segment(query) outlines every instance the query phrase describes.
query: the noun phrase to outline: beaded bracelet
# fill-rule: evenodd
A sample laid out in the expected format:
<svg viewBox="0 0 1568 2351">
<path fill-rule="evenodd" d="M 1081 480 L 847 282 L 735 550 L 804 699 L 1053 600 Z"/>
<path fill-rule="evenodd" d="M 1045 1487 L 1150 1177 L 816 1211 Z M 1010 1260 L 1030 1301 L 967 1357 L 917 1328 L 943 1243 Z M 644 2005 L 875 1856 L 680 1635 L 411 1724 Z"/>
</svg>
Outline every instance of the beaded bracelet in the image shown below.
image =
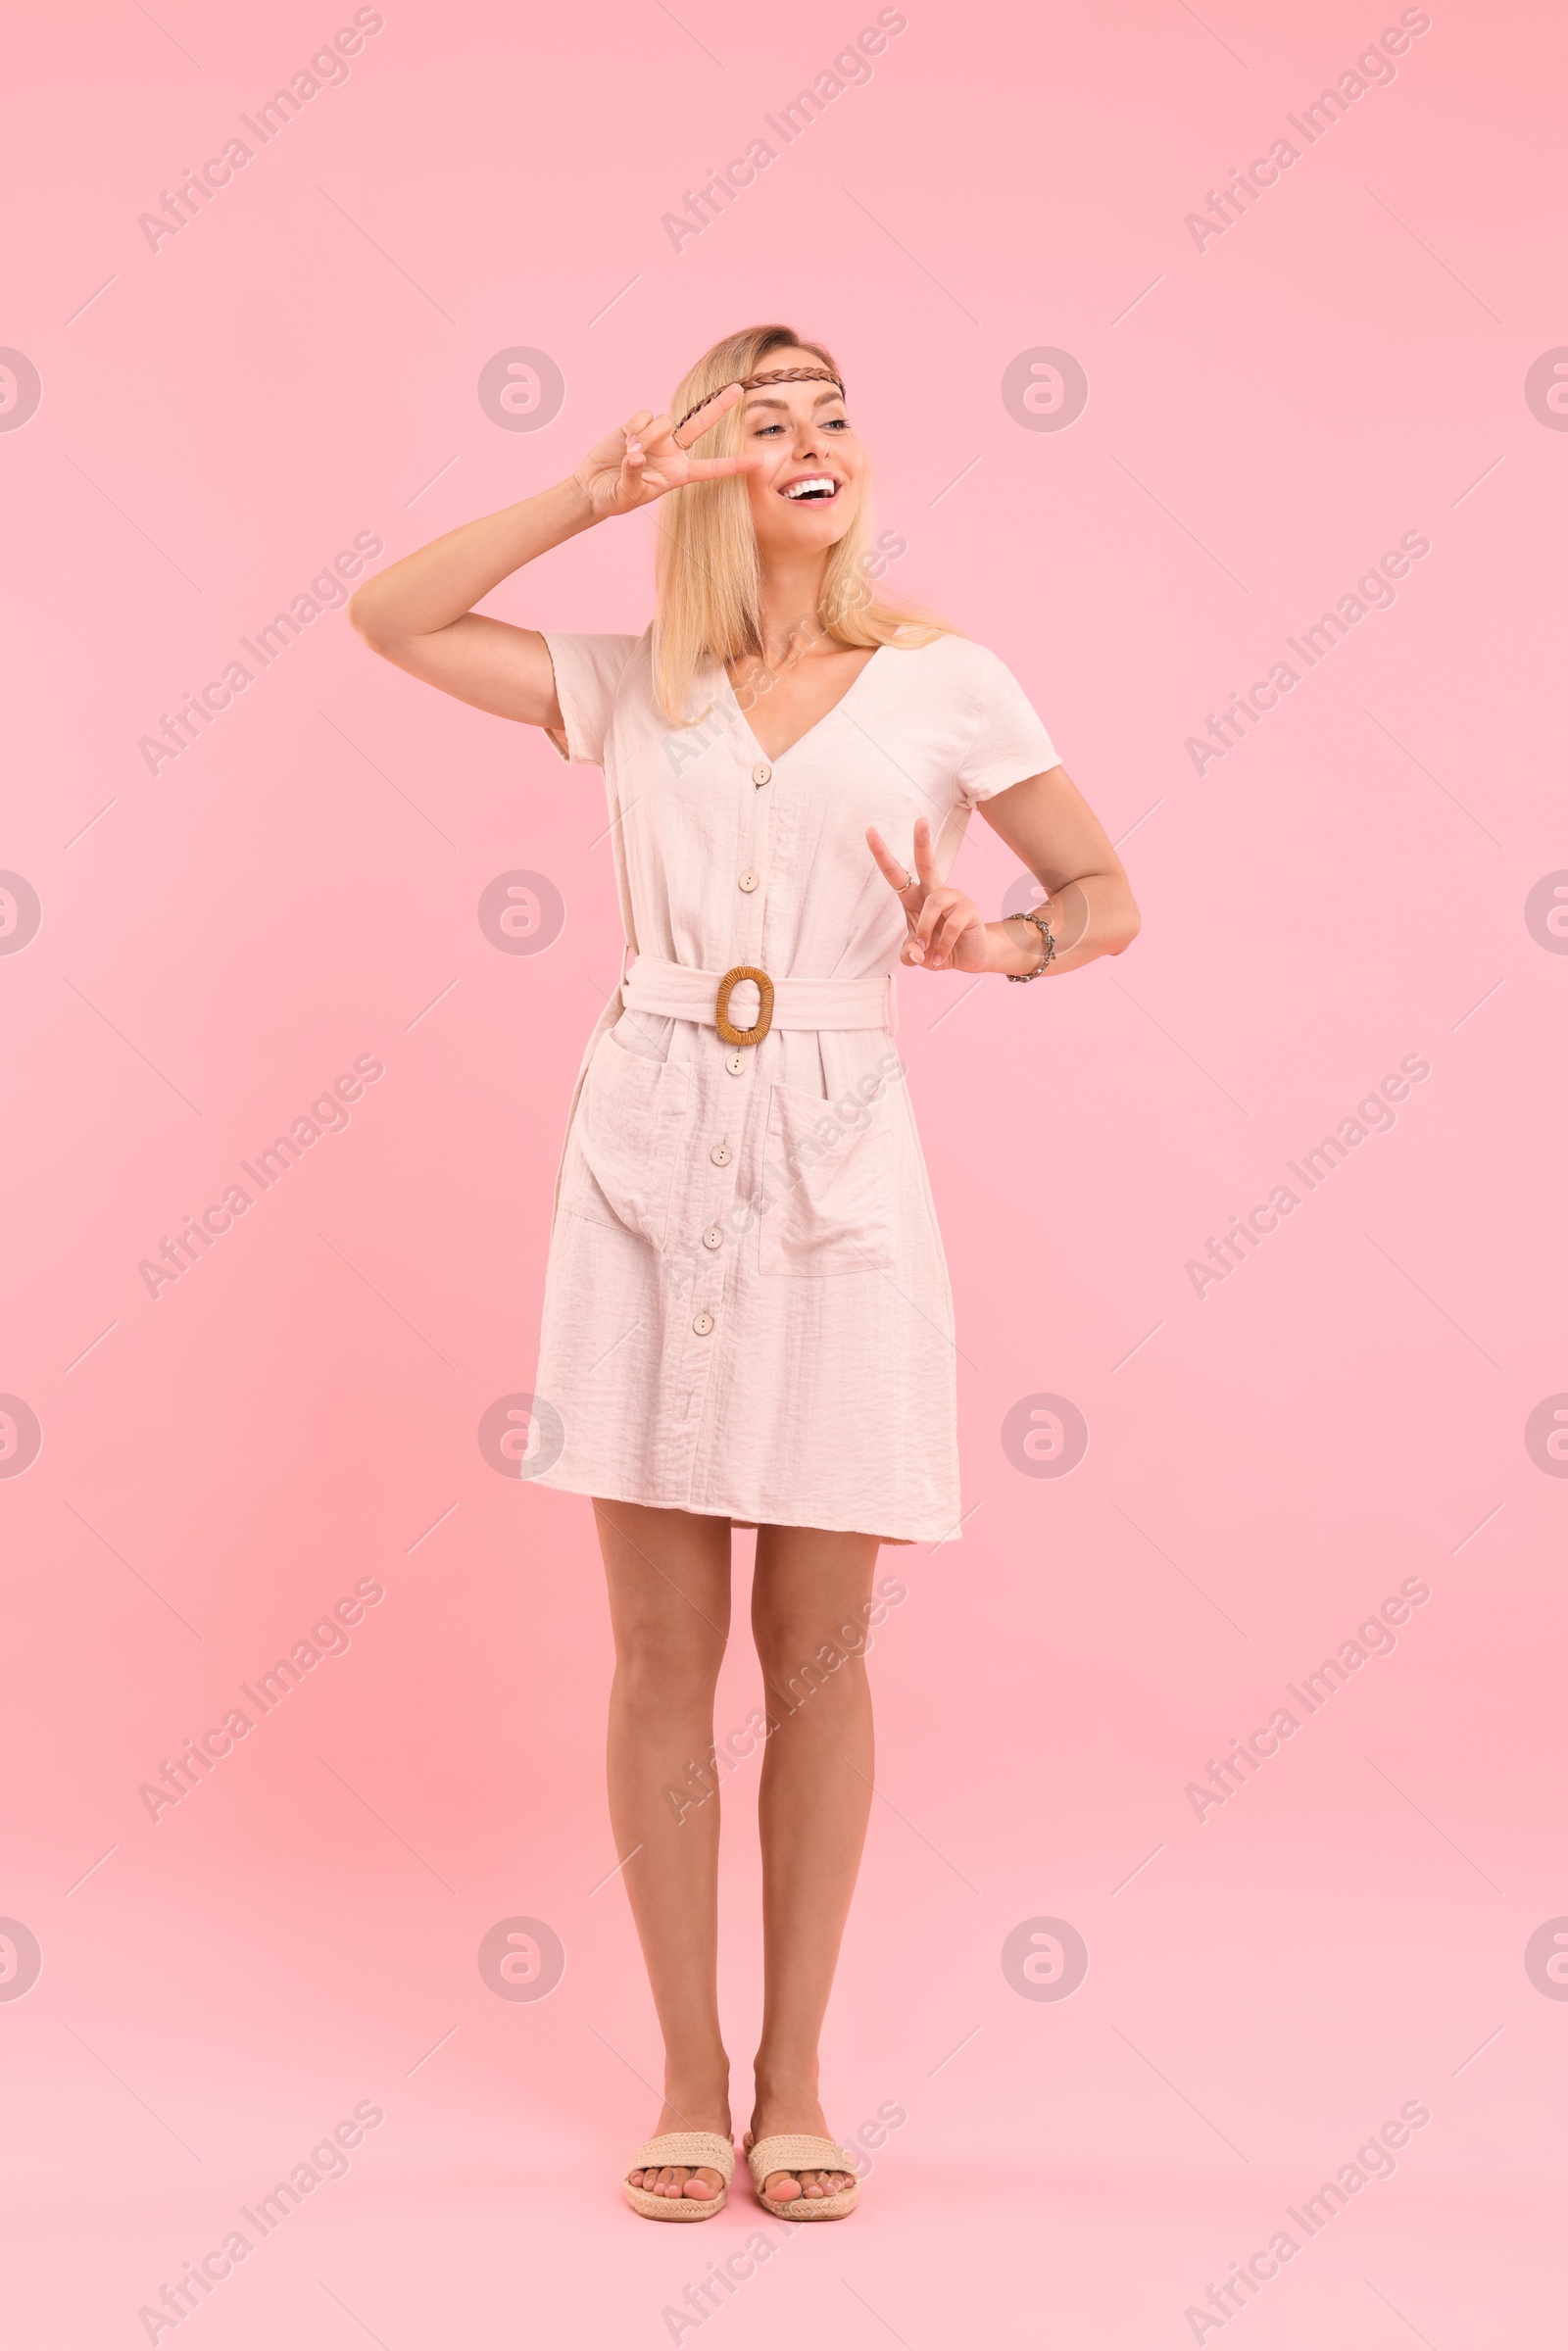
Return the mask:
<svg viewBox="0 0 1568 2351">
<path fill-rule="evenodd" d="M 1031 924 L 1040 932 L 1044 945 L 1042 959 L 1034 970 L 1024 973 L 1009 973 L 1005 975 L 1008 980 L 1026 983 L 1040 977 L 1055 957 L 1057 949 L 1046 912 L 1041 908 L 1033 908 L 1014 918 L 1021 919 Z"/>
</svg>

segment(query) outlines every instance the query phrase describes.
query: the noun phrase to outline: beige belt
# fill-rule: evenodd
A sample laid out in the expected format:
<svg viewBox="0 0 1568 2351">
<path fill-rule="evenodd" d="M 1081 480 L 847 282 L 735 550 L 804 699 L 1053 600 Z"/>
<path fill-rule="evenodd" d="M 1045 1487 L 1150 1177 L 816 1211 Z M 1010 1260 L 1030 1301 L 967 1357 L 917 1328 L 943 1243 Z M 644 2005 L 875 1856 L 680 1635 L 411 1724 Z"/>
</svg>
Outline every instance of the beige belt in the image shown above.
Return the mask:
<svg viewBox="0 0 1568 2351">
<path fill-rule="evenodd" d="M 628 1009 L 713 1025 L 728 1045 L 755 1046 L 773 1028 L 812 1031 L 892 1031 L 896 1024 L 896 1004 L 893 974 L 852 980 L 774 977 L 755 966 L 738 965 L 721 974 L 673 963 L 655 956 L 639 955 L 622 989 L 622 999 Z M 728 1016 L 733 990 L 747 983 L 756 985 L 759 1000 L 756 1022 L 749 1028 L 736 1027 Z"/>
</svg>

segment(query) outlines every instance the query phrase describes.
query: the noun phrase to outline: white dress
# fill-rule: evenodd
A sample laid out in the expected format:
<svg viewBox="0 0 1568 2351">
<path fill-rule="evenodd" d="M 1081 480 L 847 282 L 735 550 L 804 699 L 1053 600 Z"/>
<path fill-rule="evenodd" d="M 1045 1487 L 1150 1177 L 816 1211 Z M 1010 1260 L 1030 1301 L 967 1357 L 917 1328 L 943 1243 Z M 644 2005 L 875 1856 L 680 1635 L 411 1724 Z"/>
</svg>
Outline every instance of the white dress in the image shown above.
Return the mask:
<svg viewBox="0 0 1568 2351">
<path fill-rule="evenodd" d="M 894 981 L 906 920 L 863 837 L 872 824 L 911 872 L 914 818 L 929 818 L 939 870 L 946 876 L 977 802 L 1057 763 L 1048 733 L 1007 668 L 984 647 L 952 635 L 915 650 L 878 649 L 835 709 L 773 759 L 756 742 L 720 664 L 699 678 L 697 728 L 672 728 L 653 699 L 650 637 L 547 634 L 569 760 L 603 765 L 631 974 L 610 1000 L 585 1052 L 557 1183 L 533 1419 L 549 1436 L 521 1471 L 556 1489 L 706 1514 L 934 1543 L 960 1529 L 956 1365 L 950 1282 L 895 1034 Z M 732 1048 L 712 1023 L 716 977 L 744 963 L 778 983 L 774 1023 L 755 1046 Z M 760 991 L 741 981 L 727 1007 L 735 1029 L 757 1025 Z M 642 995 L 701 1016 L 634 1008 Z"/>
</svg>

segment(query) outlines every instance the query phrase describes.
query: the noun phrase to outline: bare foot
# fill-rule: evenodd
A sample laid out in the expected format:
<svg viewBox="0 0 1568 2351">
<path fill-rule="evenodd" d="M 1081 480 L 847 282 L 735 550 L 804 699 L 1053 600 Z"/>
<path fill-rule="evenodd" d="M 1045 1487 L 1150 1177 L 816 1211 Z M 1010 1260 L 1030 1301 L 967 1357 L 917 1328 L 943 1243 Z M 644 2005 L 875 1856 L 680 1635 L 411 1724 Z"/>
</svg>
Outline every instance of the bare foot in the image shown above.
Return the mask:
<svg viewBox="0 0 1568 2351">
<path fill-rule="evenodd" d="M 807 2091 L 784 2094 L 765 2092 L 760 2086 L 751 2128 L 754 2144 L 773 2135 L 798 2134 L 832 2138 L 821 2106 L 813 2092 Z M 771 2202 L 785 2205 L 798 2201 L 817 2202 L 846 2190 L 854 2183 L 855 2175 L 846 2171 L 807 2171 L 770 2173 L 763 2181 L 762 2194 Z"/>
<path fill-rule="evenodd" d="M 653 2137 L 679 2131 L 706 2131 L 730 2139 L 732 2128 L 726 2090 L 715 2093 L 711 2088 L 684 2093 L 678 2086 L 672 2094 L 667 2094 Z M 721 2194 L 725 2184 L 720 2175 L 706 2167 L 665 2166 L 628 2173 L 628 2183 L 646 2193 L 678 2201 L 683 2197 L 706 2202 Z"/>
</svg>

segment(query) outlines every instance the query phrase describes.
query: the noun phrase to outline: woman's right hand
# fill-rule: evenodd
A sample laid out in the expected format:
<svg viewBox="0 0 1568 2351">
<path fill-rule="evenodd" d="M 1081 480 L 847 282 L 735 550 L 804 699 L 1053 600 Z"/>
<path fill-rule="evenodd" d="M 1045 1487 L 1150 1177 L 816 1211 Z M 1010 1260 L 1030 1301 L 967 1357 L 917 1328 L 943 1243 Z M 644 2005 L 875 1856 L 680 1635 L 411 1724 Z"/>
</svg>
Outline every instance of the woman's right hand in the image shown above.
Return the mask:
<svg viewBox="0 0 1568 2351">
<path fill-rule="evenodd" d="M 712 459 L 696 459 L 675 437 L 671 416 L 642 410 L 591 449 L 572 477 L 588 499 L 595 520 L 649 505 L 667 492 L 694 482 L 724 477 L 745 470 L 752 460 L 744 454 Z M 703 432 L 743 396 L 738 382 L 723 391 L 703 410 Z"/>
<path fill-rule="evenodd" d="M 452 530 L 363 583 L 349 605 L 352 623 L 368 645 L 403 669 L 476 708 L 548 729 L 565 749 L 553 662 L 543 636 L 475 609 L 508 576 L 602 518 L 649 505 L 671 489 L 746 471 L 761 455 L 697 459 L 674 436 L 670 417 L 644 410 L 593 447 L 575 472 L 507 509 Z M 739 383 L 725 388 L 685 428 L 692 441 L 744 396 Z"/>
</svg>

